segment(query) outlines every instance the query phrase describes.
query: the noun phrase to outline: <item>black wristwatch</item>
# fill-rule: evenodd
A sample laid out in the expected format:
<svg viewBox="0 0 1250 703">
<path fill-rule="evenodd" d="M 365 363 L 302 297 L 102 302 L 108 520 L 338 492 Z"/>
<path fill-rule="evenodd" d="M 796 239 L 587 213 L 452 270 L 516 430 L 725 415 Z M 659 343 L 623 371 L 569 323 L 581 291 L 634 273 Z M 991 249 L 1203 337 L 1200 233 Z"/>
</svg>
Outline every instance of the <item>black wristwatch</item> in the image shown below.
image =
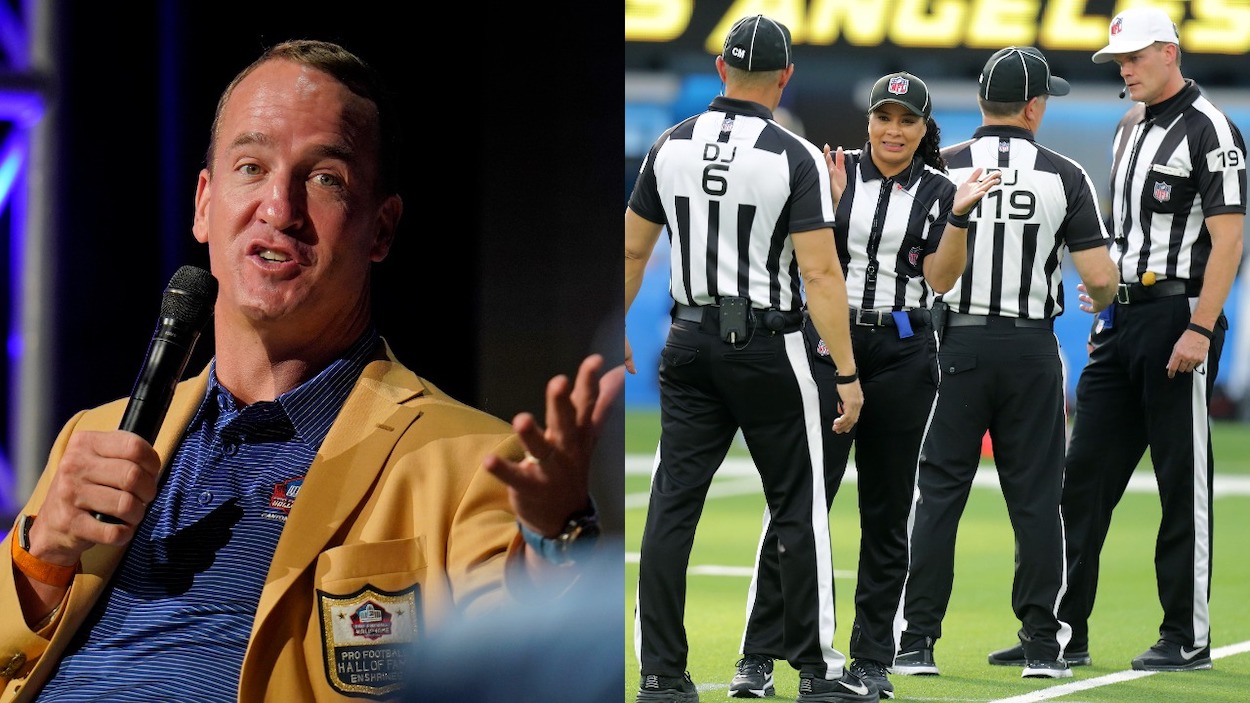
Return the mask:
<svg viewBox="0 0 1250 703">
<path fill-rule="evenodd" d="M 20 548 L 28 553 L 30 552 L 30 530 L 34 520 L 35 516 L 23 514 L 19 520 L 18 529 L 18 543 Z"/>
<path fill-rule="evenodd" d="M 601 533 L 601 529 L 597 511 L 592 498 L 590 510 L 576 512 L 568 518 L 562 531 L 554 537 L 548 538 L 527 528 L 518 520 L 519 526 L 526 544 L 550 563 L 560 565 L 575 562 L 580 554 L 587 552 L 593 547 Z"/>
</svg>

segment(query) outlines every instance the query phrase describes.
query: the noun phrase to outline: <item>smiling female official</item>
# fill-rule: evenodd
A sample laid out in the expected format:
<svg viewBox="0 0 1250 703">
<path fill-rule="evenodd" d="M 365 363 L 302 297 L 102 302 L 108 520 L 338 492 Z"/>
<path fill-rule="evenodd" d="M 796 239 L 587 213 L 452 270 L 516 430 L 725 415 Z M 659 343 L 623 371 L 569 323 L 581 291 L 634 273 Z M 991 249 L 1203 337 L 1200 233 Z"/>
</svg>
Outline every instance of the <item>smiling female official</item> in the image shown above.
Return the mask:
<svg viewBox="0 0 1250 703">
<path fill-rule="evenodd" d="M 931 116 L 932 104 L 925 82 L 908 72 L 885 75 L 871 88 L 867 143 L 860 151 L 825 150 L 836 206 L 834 233 L 839 257 L 847 283 L 853 349 L 865 399 L 859 423 L 851 434 L 832 433 L 832 416 L 824 418 L 826 495 L 830 506 L 845 471 L 853 440 L 855 445 L 862 535 L 856 598 L 856 615 L 850 640 L 851 669 L 886 698 L 894 698 L 886 672 L 896 650 L 894 619 L 907 570 L 907 520 L 913 496 L 918 453 L 937 392 L 937 344 L 928 307 L 935 295 L 948 290 L 964 269 L 967 231 L 959 229 L 944 237 L 949 213 L 966 214 L 997 181 L 996 175 L 978 183 L 978 171 L 959 189 L 945 174 L 945 165 L 939 153 L 940 130 Z M 782 604 L 777 579 L 777 540 L 766 526 L 748 601 L 749 614 L 738 672 L 729 690 L 732 697 L 764 697 L 772 686 L 772 658 L 780 658 Z M 808 324 L 808 339 L 821 394 L 835 394 L 835 370 L 826 345 Z"/>
</svg>

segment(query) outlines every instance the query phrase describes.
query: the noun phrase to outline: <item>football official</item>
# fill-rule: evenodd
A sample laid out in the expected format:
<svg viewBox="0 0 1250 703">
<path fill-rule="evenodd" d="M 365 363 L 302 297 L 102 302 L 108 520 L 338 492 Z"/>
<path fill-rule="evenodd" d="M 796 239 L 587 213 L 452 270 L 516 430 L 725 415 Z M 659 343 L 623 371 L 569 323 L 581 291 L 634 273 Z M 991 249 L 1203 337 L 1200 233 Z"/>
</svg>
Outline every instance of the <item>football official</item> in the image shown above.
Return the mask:
<svg viewBox="0 0 1250 703">
<path fill-rule="evenodd" d="M 1069 541 L 1069 585 L 1059 613 L 1073 628 L 1072 648 L 1089 655 L 1088 619 L 1094 606 L 1101 551 L 1115 507 L 1148 446 L 1163 508 L 1154 556 L 1162 616 L 1158 642 L 1130 662 L 1137 671 L 1211 669 L 1209 596 L 1211 583 L 1213 459 L 1209 431 L 1210 401 L 1229 324 L 1222 310 L 1242 257 L 1247 188 L 1245 141 L 1236 126 L 1181 71 L 1180 39 L 1174 23 L 1161 9 L 1135 8 L 1120 12 L 1109 25 L 1109 44 L 1092 56 L 1095 63 L 1115 62 L 1133 104 L 1115 129 L 1111 175 L 1113 250 L 1121 280 L 1115 304 L 1098 317 L 1091 338 L 1092 352 L 1077 386 L 1075 420 L 1066 463 L 1063 506 Z"/>
<path fill-rule="evenodd" d="M 625 303 L 627 311 L 638 291 L 646 263 L 663 228 L 670 237 L 670 293 L 674 299 L 673 322 L 660 359 L 661 436 L 641 545 L 634 645 L 642 670 L 637 702 L 696 703 L 699 695 L 686 670 L 688 650 L 684 624 L 686 569 L 708 488 L 740 428 L 756 463 L 782 551 L 779 557 L 784 602 L 785 657 L 800 674 L 798 701 L 877 701 L 876 692 L 847 670 L 845 657 L 834 648 L 834 586 L 824 483 L 820 407 L 803 333 L 803 290 L 814 324 L 831 346 L 838 371 L 842 413 L 833 423 L 835 431 L 848 432 L 855 425 L 863 399 L 850 343 L 846 289 L 834 248 L 831 182 L 820 150 L 775 122 L 772 115 L 794 70 L 789 29 L 759 14 L 736 22 L 715 65 L 726 90 L 705 111 L 666 130 L 648 151 L 625 212 Z M 626 369 L 635 370 L 627 342 Z"/>
<path fill-rule="evenodd" d="M 943 236 L 951 210 L 964 216 L 997 181 L 996 175 L 981 179 L 975 170 L 959 190 L 947 176 L 940 152 L 940 130 L 932 115 L 932 102 L 925 82 L 908 71 L 883 75 L 870 89 L 866 144 L 860 150 L 824 149 L 836 203 L 834 233 L 850 299 L 851 336 L 866 403 L 853 433 L 838 434 L 825 429 L 826 500 L 830 506 L 844 475 L 854 440 L 861 536 L 854 619 L 850 641 L 851 670 L 887 699 L 895 696 L 886 672 L 897 650 L 895 622 L 907 568 L 907 522 L 914 493 L 917 458 L 937 392 L 937 345 L 928 308 L 936 294 L 947 291 L 962 272 L 966 255 L 966 228 L 953 228 L 950 237 Z M 766 518 L 754 577 L 749 591 L 748 616 L 737 673 L 730 685 L 730 697 L 764 697 L 771 694 L 773 661 L 782 639 L 777 539 Z M 826 346 L 810 326 L 806 328 L 819 389 L 833 397 L 835 369 Z"/>
<path fill-rule="evenodd" d="M 939 674 L 932 654 L 952 590 L 956 530 L 980 461 L 982 439 L 987 429 L 993 442 L 997 472 L 1017 542 L 1012 607 L 1021 624 L 1023 677 L 1056 678 L 1072 676 L 1062 656 L 1070 629 L 1055 617 L 1065 572 L 1064 540 L 1059 508 L 1066 432 L 1064 372 L 1052 320 L 1063 312 L 1062 263 L 1067 250 L 1099 310 L 1111 302 L 1117 281 L 1092 183 L 1080 164 L 1034 141 L 1050 96 L 1068 94 L 1069 83 L 1051 74 L 1046 58 L 1033 47 L 1009 47 L 992 54 L 979 77 L 979 101 L 983 120 L 972 139 L 942 150 L 953 180 L 961 180 L 973 169 L 999 170 L 1001 180 L 964 219 L 952 216 L 947 224 L 967 228 L 967 262 L 962 276 L 938 303 L 949 306 L 939 351 L 941 378 L 935 415 L 921 452 L 901 646 L 892 671 L 903 674 Z"/>
</svg>

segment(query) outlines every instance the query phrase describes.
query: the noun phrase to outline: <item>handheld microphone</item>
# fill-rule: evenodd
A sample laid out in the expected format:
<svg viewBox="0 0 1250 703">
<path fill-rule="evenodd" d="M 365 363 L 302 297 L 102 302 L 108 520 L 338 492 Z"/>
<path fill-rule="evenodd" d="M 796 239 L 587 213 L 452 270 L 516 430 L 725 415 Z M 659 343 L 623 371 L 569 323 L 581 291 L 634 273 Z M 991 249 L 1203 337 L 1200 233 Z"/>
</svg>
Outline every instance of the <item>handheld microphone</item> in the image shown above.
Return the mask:
<svg viewBox="0 0 1250 703">
<path fill-rule="evenodd" d="M 190 265 L 182 267 L 174 274 L 164 292 L 158 323 L 118 429 L 135 433 L 150 443 L 154 441 L 169 408 L 176 385 L 181 379 L 196 343 L 214 308 L 218 287 L 216 279 L 206 270 Z M 95 512 L 96 519 L 116 524 L 124 522 L 115 517 Z"/>
<path fill-rule="evenodd" d="M 1124 86 L 1119 93 L 1119 98 L 1122 99 L 1126 96 L 1127 92 L 1127 86 Z"/>
</svg>

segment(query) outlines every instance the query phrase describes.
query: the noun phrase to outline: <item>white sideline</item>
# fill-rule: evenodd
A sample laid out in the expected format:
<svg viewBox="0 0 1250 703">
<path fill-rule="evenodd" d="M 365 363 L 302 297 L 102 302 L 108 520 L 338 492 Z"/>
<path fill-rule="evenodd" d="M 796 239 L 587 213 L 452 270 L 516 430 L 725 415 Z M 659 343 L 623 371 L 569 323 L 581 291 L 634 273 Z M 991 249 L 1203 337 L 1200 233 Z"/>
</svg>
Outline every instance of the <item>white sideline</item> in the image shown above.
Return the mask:
<svg viewBox="0 0 1250 703">
<path fill-rule="evenodd" d="M 746 494 L 760 490 L 758 474 L 750 458 L 732 457 L 726 459 L 719 470 L 708 495 L 709 498 Z M 1232 476 L 1218 475 L 1218 469 L 1214 481 L 1213 498 L 1250 495 L 1250 476 L 1236 475 Z M 648 455 L 631 454 L 625 457 L 625 475 L 648 475 L 652 470 L 654 459 Z M 1127 491 L 1155 493 L 1157 489 L 1153 475 L 1139 471 L 1131 477 Z M 974 480 L 974 487 L 1000 488 L 994 469 L 981 468 Z M 636 493 L 625 496 L 625 509 L 646 507 L 648 499 L 647 493 Z M 847 468 L 844 482 L 856 482 L 857 475 L 853 462 Z"/>
<path fill-rule="evenodd" d="M 1076 681 L 1035 691 L 1025 694 L 989 701 L 989 703 L 1035 703 L 1086 690 L 1140 678 L 1162 672 L 1127 670 L 1090 679 Z M 1214 648 L 1210 654 L 1213 660 L 1250 651 L 1250 641 Z"/>
</svg>

